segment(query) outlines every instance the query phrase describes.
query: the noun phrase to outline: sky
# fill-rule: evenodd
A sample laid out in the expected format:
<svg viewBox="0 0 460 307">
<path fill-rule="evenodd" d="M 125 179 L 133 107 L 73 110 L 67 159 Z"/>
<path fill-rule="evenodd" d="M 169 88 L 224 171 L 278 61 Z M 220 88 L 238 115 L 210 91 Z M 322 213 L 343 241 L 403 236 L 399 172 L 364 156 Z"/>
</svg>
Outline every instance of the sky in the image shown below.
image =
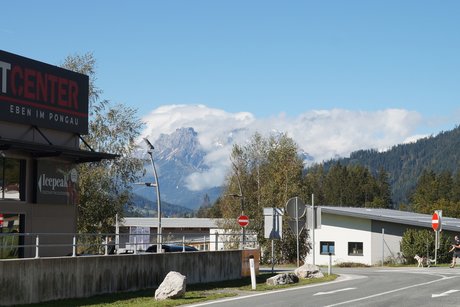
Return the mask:
<svg viewBox="0 0 460 307">
<path fill-rule="evenodd" d="M 155 139 L 161 133 L 169 133 L 182 126 L 193 126 L 200 134 L 200 143 L 209 151 L 208 162 L 228 159 L 229 146 L 224 146 L 221 141 L 230 135 L 239 142 L 255 131 L 267 133 L 275 131 L 285 132 L 318 161 L 338 156 L 346 156 L 354 150 L 371 148 L 385 150 L 394 145 L 455 128 L 458 124 L 460 115 L 460 34 L 460 1 L 390 0 L 381 1 L 355 0 L 305 1 L 237 0 L 130 1 L 84 0 L 69 2 L 47 0 L 3 1 L 0 22 L 0 49 L 58 66 L 69 55 L 92 52 L 97 60 L 97 86 L 104 91 L 102 97 L 116 103 L 123 103 L 138 110 L 138 115 L 146 124 L 142 135 Z M 235 138 L 236 130 L 246 133 Z M 224 151 L 217 154 L 216 149 L 223 147 Z"/>
</svg>

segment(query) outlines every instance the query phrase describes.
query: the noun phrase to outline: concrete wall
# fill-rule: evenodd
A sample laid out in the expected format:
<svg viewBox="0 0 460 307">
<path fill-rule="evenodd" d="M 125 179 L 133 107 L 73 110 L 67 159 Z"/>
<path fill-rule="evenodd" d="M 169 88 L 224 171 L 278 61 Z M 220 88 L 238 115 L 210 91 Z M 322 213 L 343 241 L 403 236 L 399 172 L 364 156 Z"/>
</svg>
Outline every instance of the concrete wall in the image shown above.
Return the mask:
<svg viewBox="0 0 460 307">
<path fill-rule="evenodd" d="M 196 252 L 158 254 L 124 255 L 94 256 L 4 260 L 0 261 L 0 305 L 4 306 L 20 304 L 28 304 L 68 298 L 88 297 L 101 294 L 144 289 L 158 287 L 168 272 L 173 271 L 179 272 L 187 277 L 187 284 L 210 282 L 237 279 L 242 276 L 242 251 L 236 250 L 234 251 Z"/>
</svg>

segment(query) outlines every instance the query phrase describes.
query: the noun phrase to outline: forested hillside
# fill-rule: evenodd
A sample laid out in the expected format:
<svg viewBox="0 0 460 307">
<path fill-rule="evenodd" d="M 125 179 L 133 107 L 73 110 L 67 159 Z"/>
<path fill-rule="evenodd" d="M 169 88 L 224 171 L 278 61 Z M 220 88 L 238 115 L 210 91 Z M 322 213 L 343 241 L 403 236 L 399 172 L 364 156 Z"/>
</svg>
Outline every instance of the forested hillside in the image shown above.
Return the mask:
<svg viewBox="0 0 460 307">
<path fill-rule="evenodd" d="M 408 205 L 410 196 L 413 192 L 420 177 L 424 171 L 431 171 L 437 174 L 444 172 L 448 172 L 454 174 L 458 172 L 460 163 L 460 127 L 457 127 L 450 131 L 443 132 L 437 135 L 421 139 L 414 143 L 397 145 L 385 152 L 379 152 L 375 150 L 361 150 L 353 153 L 347 158 L 331 161 L 324 164 L 325 169 L 329 169 L 338 162 L 343 165 L 360 165 L 369 168 L 373 174 L 377 174 L 380 169 L 386 170 L 391 188 L 393 204 L 397 207 L 403 203 Z"/>
</svg>

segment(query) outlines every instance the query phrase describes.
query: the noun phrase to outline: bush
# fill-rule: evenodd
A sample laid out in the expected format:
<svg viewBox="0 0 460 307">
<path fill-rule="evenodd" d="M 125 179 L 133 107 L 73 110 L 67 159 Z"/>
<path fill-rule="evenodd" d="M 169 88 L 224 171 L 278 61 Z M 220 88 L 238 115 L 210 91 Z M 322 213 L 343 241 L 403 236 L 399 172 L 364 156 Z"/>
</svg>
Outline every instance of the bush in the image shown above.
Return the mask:
<svg viewBox="0 0 460 307">
<path fill-rule="evenodd" d="M 420 256 L 427 256 L 431 259 L 434 259 L 435 233 L 429 230 L 422 230 L 408 229 L 403 235 L 401 242 L 401 250 L 405 259 L 407 264 L 413 264 L 416 262 L 414 257 L 417 253 Z M 440 245 L 437 254 L 438 258 L 437 263 L 446 263 L 450 262 L 452 258 L 452 254 L 448 252 L 451 247 L 453 238 L 441 231 L 439 235 Z"/>
</svg>

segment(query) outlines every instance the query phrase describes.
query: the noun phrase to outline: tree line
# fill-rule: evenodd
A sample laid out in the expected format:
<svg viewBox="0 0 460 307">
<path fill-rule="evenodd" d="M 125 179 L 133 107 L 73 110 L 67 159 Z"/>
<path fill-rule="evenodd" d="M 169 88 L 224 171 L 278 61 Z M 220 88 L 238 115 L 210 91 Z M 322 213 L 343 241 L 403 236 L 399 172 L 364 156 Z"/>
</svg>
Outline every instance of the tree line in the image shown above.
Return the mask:
<svg viewBox="0 0 460 307">
<path fill-rule="evenodd" d="M 392 202 L 397 209 L 400 204 L 407 204 L 411 202 L 411 196 L 418 183 L 419 178 L 425 170 L 431 170 L 436 173 L 440 174 L 445 171 L 455 173 L 460 170 L 460 157 L 458 153 L 460 150 L 460 128 L 458 126 L 451 130 L 442 132 L 436 135 L 427 137 L 420 139 L 416 142 L 396 145 L 388 150 L 383 152 L 372 149 L 361 150 L 351 153 L 349 158 L 342 158 L 338 160 L 332 160 L 324 163 L 324 167 L 328 168 L 335 164 L 339 161 L 343 165 L 362 165 L 374 172 L 382 168 L 388 173 L 391 192 Z"/>
<path fill-rule="evenodd" d="M 444 171 L 437 173 L 431 170 L 424 170 L 419 179 L 416 187 L 410 198 L 411 202 L 403 209 L 414 211 L 419 213 L 432 214 L 436 210 L 443 210 L 443 216 L 447 216 L 456 218 L 460 217 L 460 172 L 453 173 L 446 171 Z"/>
<path fill-rule="evenodd" d="M 223 193 L 213 206 L 204 206 L 198 210 L 198 217 L 222 217 L 227 221 L 225 227 L 238 231 L 239 227 L 236 220 L 239 215 L 244 214 L 250 217 L 249 230 L 257 234 L 257 239 L 265 254 L 269 252 L 271 243 L 264 237 L 264 225 L 263 208 L 283 208 L 289 199 L 296 196 L 300 197 L 305 203 L 309 203 L 312 194 L 315 194 L 315 205 L 385 208 L 391 207 L 390 186 L 388 180 L 388 176 L 382 168 L 375 176 L 367 168 L 358 165 L 346 166 L 338 163 L 326 170 L 322 163 L 305 170 L 304 162 L 298 154 L 299 150 L 298 145 L 289 137 L 285 134 L 274 134 L 264 138 L 260 133 L 255 133 L 246 145 L 234 145 L 230 158 L 232 166 L 224 185 Z M 296 257 L 296 239 L 286 223 L 283 227 L 283 240 L 275 243 L 276 253 L 281 257 L 280 261 L 292 262 Z M 306 230 L 301 235 L 301 249 L 304 257 L 309 248 L 306 244 Z"/>
<path fill-rule="evenodd" d="M 434 137 L 426 138 L 412 144 L 398 145 L 383 154 L 371 149 L 355 152 L 348 158 L 319 164 L 306 168 L 300 156 L 298 145 L 285 134 L 275 134 L 265 137 L 256 132 L 246 145 L 235 144 L 230 156 L 231 168 L 226 179 L 221 197 L 212 206 L 207 199 L 197 213 L 199 217 L 221 217 L 229 221 L 227 227 L 239 229 L 236 219 L 241 214 L 249 215 L 251 221 L 248 227 L 257 234 L 259 243 L 268 250 L 268 242 L 263 236 L 263 207 L 283 208 L 290 197 L 299 196 L 306 204 L 315 194 L 315 205 L 385 208 L 391 208 L 400 202 L 395 200 L 395 191 L 405 195 L 398 195 L 399 199 L 406 199 L 401 209 L 431 214 L 436 209 L 442 209 L 445 216 L 460 217 L 460 175 L 456 153 L 460 146 L 460 127 Z M 80 165 L 80 181 L 79 186 L 80 202 L 78 208 L 78 231 L 83 232 L 111 232 L 116 214 L 123 216 L 124 210 L 133 200 L 130 185 L 140 179 L 143 169 L 143 161 L 132 155 L 136 147 L 135 140 L 139 135 L 143 124 L 136 115 L 136 110 L 121 104 L 114 104 L 100 98 L 102 91 L 95 86 L 95 58 L 89 53 L 82 56 L 68 56 L 61 66 L 90 76 L 90 114 L 89 135 L 84 138 L 94 150 L 119 154 L 119 159 Z M 288 225 L 283 225 L 284 240 L 276 243 L 276 249 L 282 261 L 293 261 L 295 257 L 295 238 L 289 230 Z M 303 231 L 301 242 L 306 242 L 307 231 Z M 301 249 L 305 254 L 309 247 L 301 245 Z"/>
</svg>

